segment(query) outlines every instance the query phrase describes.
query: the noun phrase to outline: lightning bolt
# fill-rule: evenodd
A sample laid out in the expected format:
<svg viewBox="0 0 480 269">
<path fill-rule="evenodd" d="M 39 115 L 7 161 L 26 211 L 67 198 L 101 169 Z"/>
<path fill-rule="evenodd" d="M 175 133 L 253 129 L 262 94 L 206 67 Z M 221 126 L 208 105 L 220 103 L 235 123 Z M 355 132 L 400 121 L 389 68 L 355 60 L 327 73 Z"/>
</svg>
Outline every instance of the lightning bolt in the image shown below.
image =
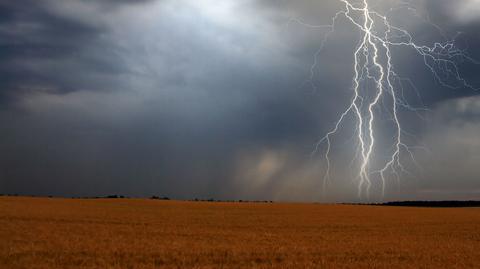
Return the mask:
<svg viewBox="0 0 480 269">
<path fill-rule="evenodd" d="M 310 77 L 307 82 L 316 87 L 314 82 L 315 70 L 319 63 L 318 58 L 330 36 L 335 30 L 337 22 L 340 17 L 346 18 L 361 34 L 358 44 L 353 52 L 354 70 L 351 101 L 330 130 L 316 143 L 313 154 L 319 151 L 321 147 L 325 147 L 324 156 L 326 163 L 326 169 L 323 179 L 323 186 L 324 196 L 331 179 L 331 164 L 332 140 L 343 126 L 347 117 L 353 116 L 355 123 L 353 135 L 357 143 L 357 151 L 354 155 L 354 160 L 359 159 L 357 174 L 354 179 L 358 185 L 358 196 L 369 198 L 372 185 L 377 178 L 381 184 L 381 196 L 385 196 L 387 182 L 391 176 L 399 181 L 403 173 L 410 174 L 402 160 L 404 155 L 417 164 L 413 152 L 414 146 L 409 146 L 404 140 L 404 136 L 412 135 L 403 130 L 399 115 L 401 107 L 418 113 L 426 108 L 417 108 L 409 104 L 405 98 L 403 92 L 405 82 L 412 87 L 420 98 L 420 93 L 410 79 L 401 77 L 395 72 L 392 54 L 392 48 L 399 47 L 409 48 L 422 58 L 425 65 L 431 72 L 436 82 L 442 86 L 454 89 L 461 88 L 478 89 L 469 84 L 460 74 L 458 63 L 467 61 L 477 64 L 479 63 L 467 55 L 465 50 L 457 48 L 455 44 L 457 37 L 444 42 L 437 42 L 430 46 L 416 44 L 412 35 L 406 30 L 391 24 L 388 17 L 381 14 L 369 6 L 368 0 L 362 0 L 355 2 L 348 0 L 339 0 L 342 4 L 343 8 L 336 13 L 330 25 L 315 25 L 307 23 L 298 18 L 289 20 L 310 28 L 327 29 L 319 48 L 315 53 L 313 63 L 310 69 Z M 376 139 L 380 131 L 377 124 L 382 113 L 390 114 L 390 120 L 394 127 L 394 135 L 391 140 L 392 151 L 383 154 L 387 158 L 378 158 L 380 149 Z M 404 3 L 398 8 L 405 8 L 418 15 L 417 11 L 408 3 Z M 389 99 L 390 107 L 385 107 L 385 99 Z M 438 26 L 428 21 L 431 25 L 440 30 Z"/>
</svg>

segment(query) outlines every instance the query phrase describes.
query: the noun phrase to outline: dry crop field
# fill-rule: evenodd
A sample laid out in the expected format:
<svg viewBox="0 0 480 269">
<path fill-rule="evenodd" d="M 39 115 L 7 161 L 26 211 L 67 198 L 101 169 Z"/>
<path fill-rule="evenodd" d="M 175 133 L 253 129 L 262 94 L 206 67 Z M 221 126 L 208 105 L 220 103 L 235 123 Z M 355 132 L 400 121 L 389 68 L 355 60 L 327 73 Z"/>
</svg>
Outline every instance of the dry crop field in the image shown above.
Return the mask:
<svg viewBox="0 0 480 269">
<path fill-rule="evenodd" d="M 217 203 L 124 199 L 64 199 L 0 197 L 0 268 L 7 268 L 475 268 L 480 264 L 480 208 L 458 208 L 450 209 L 305 204 Z"/>
</svg>

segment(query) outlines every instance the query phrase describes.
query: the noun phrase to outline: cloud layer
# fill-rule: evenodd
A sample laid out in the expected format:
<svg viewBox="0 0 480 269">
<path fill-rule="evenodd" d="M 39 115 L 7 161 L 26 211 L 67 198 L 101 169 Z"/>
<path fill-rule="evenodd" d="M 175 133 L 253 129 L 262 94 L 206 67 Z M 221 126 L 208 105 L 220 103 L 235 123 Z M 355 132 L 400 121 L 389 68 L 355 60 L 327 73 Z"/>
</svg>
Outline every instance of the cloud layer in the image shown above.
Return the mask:
<svg viewBox="0 0 480 269">
<path fill-rule="evenodd" d="M 80 1 L 22 0 L 0 2 L 0 121 L 3 127 L 0 136 L 0 192 L 29 194 L 90 196 L 117 193 L 136 196 L 165 195 L 180 198 L 322 200 L 321 178 L 326 165 L 320 155 L 311 156 L 313 145 L 331 126 L 348 101 L 351 83 L 352 61 L 351 53 L 359 34 L 343 19 L 325 47 L 315 72 L 315 87 L 303 82 L 310 76 L 310 68 L 325 31 L 306 28 L 289 20 L 296 17 L 312 24 L 330 23 L 331 18 L 340 5 L 338 1 L 224 1 L 220 4 L 215 1 Z M 413 79 L 421 90 L 424 103 L 435 108 L 432 113 L 434 119 L 428 129 L 422 128 L 423 123 L 407 113 L 402 116 L 409 121 L 409 130 L 429 145 L 434 156 L 451 156 L 460 148 L 458 136 L 475 143 L 473 135 L 478 114 L 461 112 L 458 107 L 464 101 L 469 109 L 476 99 L 461 99 L 472 92 L 460 89 L 453 91 L 439 87 L 416 56 L 408 51 L 397 51 L 398 72 Z M 473 179 L 480 174 L 471 165 L 478 153 L 472 149 L 467 157 L 468 169 L 461 162 L 451 161 L 448 169 L 460 175 L 456 181 L 438 177 L 436 166 L 450 159 L 424 157 L 423 165 L 428 170 L 421 177 L 425 185 L 414 178 L 404 178 L 404 186 L 391 185 L 389 198 L 416 198 L 419 190 L 445 192 L 462 182 L 469 188 L 480 187 Z M 356 199 L 356 189 L 346 165 L 350 160 L 351 145 L 339 143 L 336 147 L 336 176 L 328 200 L 347 201 Z M 476 10 L 466 2 L 451 12 L 449 18 L 468 17 L 468 20 L 452 20 L 445 29 L 447 35 L 459 31 L 465 32 L 458 44 L 469 48 L 473 56 L 480 56 L 475 47 L 480 41 L 474 15 L 458 15 L 464 10 Z M 392 19 L 411 30 L 422 42 L 429 43 L 443 36 L 428 22 L 405 8 L 392 15 Z M 461 71 L 475 83 L 480 69 L 476 66 L 464 65 Z M 430 14 L 432 20 L 443 17 L 445 10 L 439 8 Z M 459 130 L 453 122 L 466 122 Z M 384 3 L 377 8 L 388 10 L 389 6 Z M 409 21 L 402 19 L 407 11 Z"/>
</svg>

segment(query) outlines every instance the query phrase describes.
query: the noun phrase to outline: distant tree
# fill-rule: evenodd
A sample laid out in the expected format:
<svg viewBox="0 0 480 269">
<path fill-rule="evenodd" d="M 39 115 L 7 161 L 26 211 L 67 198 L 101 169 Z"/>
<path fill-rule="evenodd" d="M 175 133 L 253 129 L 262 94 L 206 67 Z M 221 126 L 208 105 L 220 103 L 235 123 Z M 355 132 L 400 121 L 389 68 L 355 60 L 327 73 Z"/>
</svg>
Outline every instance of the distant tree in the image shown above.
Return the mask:
<svg viewBox="0 0 480 269">
<path fill-rule="evenodd" d="M 170 198 L 165 196 L 163 197 L 161 197 L 153 195 L 153 196 L 150 197 L 150 199 L 159 200 L 170 200 Z"/>
</svg>

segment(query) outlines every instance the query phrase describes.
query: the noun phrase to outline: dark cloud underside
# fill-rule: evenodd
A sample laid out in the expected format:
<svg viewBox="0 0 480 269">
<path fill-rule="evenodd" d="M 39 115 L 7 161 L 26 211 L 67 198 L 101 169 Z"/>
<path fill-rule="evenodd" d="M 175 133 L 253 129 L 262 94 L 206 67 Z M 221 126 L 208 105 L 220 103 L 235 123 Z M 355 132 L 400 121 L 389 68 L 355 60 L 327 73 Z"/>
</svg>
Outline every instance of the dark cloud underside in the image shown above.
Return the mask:
<svg viewBox="0 0 480 269">
<path fill-rule="evenodd" d="M 115 193 L 137 196 L 166 195 L 178 198 L 194 198 L 319 200 L 324 162 L 320 156 L 310 157 L 314 142 L 328 130 L 348 101 L 352 69 L 351 51 L 359 35 L 342 19 L 322 53 L 315 74 L 315 89 L 303 82 L 309 75 L 314 55 L 325 33 L 289 23 L 290 17 L 299 17 L 312 24 L 327 24 L 339 5 L 338 1 L 193 1 L 106 1 L 0 0 L 0 193 L 91 196 Z M 427 116 L 433 119 L 427 124 L 408 114 L 403 115 L 412 133 L 443 156 L 458 154 L 458 141 L 450 136 L 463 136 L 470 144 L 460 146 L 470 148 L 466 163 L 450 162 L 448 158 L 431 158 L 418 153 L 427 171 L 416 179 L 407 178 L 401 191 L 391 191 L 389 198 L 470 198 L 476 194 L 464 190 L 480 188 L 476 180 L 480 174 L 474 163 L 480 153 L 477 142 L 473 134 L 480 125 L 477 93 L 464 89 L 453 90 L 440 87 L 411 51 L 395 51 L 398 61 L 397 71 L 412 78 L 422 91 L 423 101 L 433 111 Z M 409 1 L 417 5 L 420 13 L 428 10 L 431 21 L 440 25 L 449 37 L 463 31 L 457 44 L 468 50 L 472 57 L 480 60 L 480 20 L 463 9 L 453 9 L 447 2 L 435 5 L 436 1 Z M 338 184 L 332 187 L 332 200 L 355 200 L 356 190 L 349 185 L 348 171 L 338 166 Z M 442 35 L 421 19 L 408 26 L 424 43 L 431 43 Z M 480 66 L 467 63 L 461 66 L 462 74 L 476 85 L 480 85 Z M 457 173 L 455 182 L 438 175 L 439 165 Z M 337 145 L 338 153 L 334 158 L 345 163 L 347 146 Z M 399 23 L 410 23 L 397 14 L 395 18 Z M 473 108 L 465 112 L 460 107 L 465 104 Z M 444 193 L 458 186 L 450 196 Z"/>
</svg>

